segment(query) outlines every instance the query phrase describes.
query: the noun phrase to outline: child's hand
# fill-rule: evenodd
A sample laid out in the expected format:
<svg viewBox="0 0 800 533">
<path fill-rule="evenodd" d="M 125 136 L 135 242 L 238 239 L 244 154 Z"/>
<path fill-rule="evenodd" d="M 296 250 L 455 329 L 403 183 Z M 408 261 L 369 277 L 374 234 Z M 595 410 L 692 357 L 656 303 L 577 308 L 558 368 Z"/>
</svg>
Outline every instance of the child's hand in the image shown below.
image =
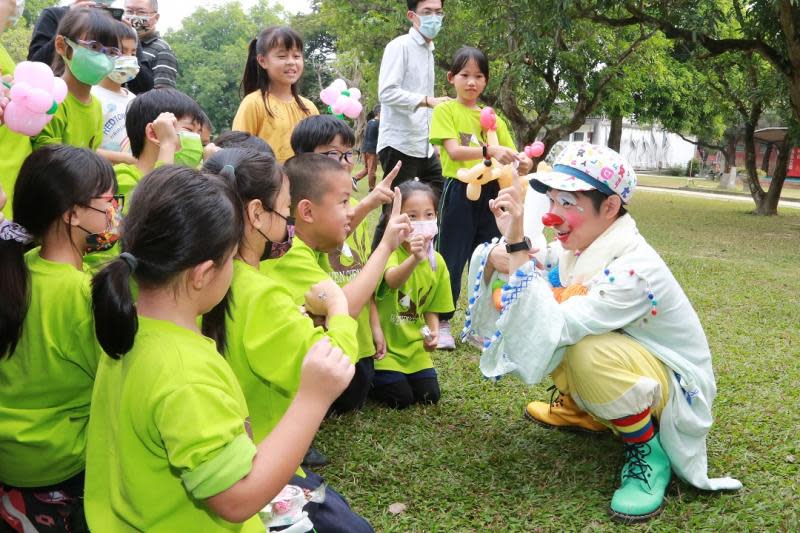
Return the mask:
<svg viewBox="0 0 800 533">
<path fill-rule="evenodd" d="M 507 242 L 512 243 L 520 242 L 524 238 L 523 227 L 523 205 L 520 198 L 520 192 L 515 179 L 515 183 L 508 187 L 499 191 L 497 198 L 489 201 L 489 206 L 496 219 L 497 225 Z"/>
<path fill-rule="evenodd" d="M 428 352 L 432 352 L 436 350 L 438 343 L 438 330 L 431 330 L 429 335 L 423 338 L 423 345 L 424 349 Z"/>
<path fill-rule="evenodd" d="M 523 152 L 516 155 L 519 162 L 519 166 L 517 170 L 520 176 L 524 176 L 530 173 L 533 167 L 533 161 Z"/>
<path fill-rule="evenodd" d="M 518 160 L 516 151 L 503 146 L 489 146 L 487 152 L 490 157 L 493 158 L 503 165 L 510 164 Z"/>
<path fill-rule="evenodd" d="M 399 189 L 395 189 L 394 194 L 394 199 L 390 218 L 389 218 L 381 243 L 386 245 L 392 251 L 399 247 L 411 233 L 412 229 L 409 217 L 405 214 L 400 212 L 402 203 L 402 195 Z"/>
<path fill-rule="evenodd" d="M 379 325 L 372 327 L 372 333 L 373 339 L 375 346 L 376 351 L 373 357 L 376 360 L 380 360 L 384 358 L 387 350 L 387 346 L 384 334 L 382 329 Z"/>
<path fill-rule="evenodd" d="M 333 347 L 328 338 L 324 338 L 313 345 L 306 355 L 302 365 L 298 396 L 308 397 L 327 406 L 331 403 L 342 393 L 352 380 L 355 368 L 351 361 L 344 355 L 341 349 Z"/>
<path fill-rule="evenodd" d="M 160 114 L 152 124 L 152 128 L 155 135 L 158 140 L 162 145 L 171 144 L 176 151 L 180 150 L 180 140 L 178 134 L 179 129 L 177 120 L 173 113 L 166 112 Z"/>
<path fill-rule="evenodd" d="M 209 143 L 204 147 L 203 152 L 203 160 L 206 161 L 212 157 L 215 154 L 221 150 L 221 149 L 213 143 Z"/>
<path fill-rule="evenodd" d="M 340 314 L 342 309 L 347 310 L 347 301 L 344 293 L 340 287 L 331 279 L 325 279 L 311 287 L 305 294 L 305 310 L 312 315 L 327 316 L 334 314 Z"/>
<path fill-rule="evenodd" d="M 414 257 L 420 262 L 424 261 L 427 257 L 428 253 L 428 245 L 430 241 L 430 238 L 420 235 L 415 235 L 410 238 L 409 244 L 410 250 Z"/>
<path fill-rule="evenodd" d="M 398 161 L 394 168 L 384 177 L 364 199 L 372 209 L 376 208 L 381 205 L 391 203 L 394 197 L 394 193 L 392 188 L 393 182 L 402 167 L 402 161 Z"/>
</svg>

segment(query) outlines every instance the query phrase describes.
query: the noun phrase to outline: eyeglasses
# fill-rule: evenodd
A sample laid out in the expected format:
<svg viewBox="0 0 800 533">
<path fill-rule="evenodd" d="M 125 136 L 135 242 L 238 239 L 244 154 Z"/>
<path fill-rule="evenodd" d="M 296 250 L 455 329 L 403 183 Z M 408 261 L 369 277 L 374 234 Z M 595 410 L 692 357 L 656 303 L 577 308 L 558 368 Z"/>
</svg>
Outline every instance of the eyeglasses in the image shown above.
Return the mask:
<svg viewBox="0 0 800 533">
<path fill-rule="evenodd" d="M 68 38 L 64 39 L 73 49 L 79 45 L 94 52 L 101 53 L 116 58 L 122 55 L 122 53 L 120 49 L 116 47 L 107 47 L 93 40 L 87 41 L 79 39 L 75 42 Z"/>
<path fill-rule="evenodd" d="M 86 208 L 108 215 L 110 212 L 112 216 L 123 211 L 125 200 L 125 195 L 113 195 L 111 196 L 106 196 L 94 197 L 91 199 L 101 199 L 109 202 L 111 204 L 105 209 L 99 209 L 88 204 L 79 204 Z"/>
<path fill-rule="evenodd" d="M 326 152 L 322 152 L 322 155 L 324 155 L 339 162 L 345 161 L 348 163 L 352 163 L 354 152 L 352 151 L 342 152 L 338 150 L 331 150 Z"/>
<path fill-rule="evenodd" d="M 154 15 L 157 13 L 150 11 L 146 11 L 130 9 L 125 9 L 123 14 L 130 16 L 145 17 L 149 17 Z"/>
<path fill-rule="evenodd" d="M 424 9 L 416 14 L 420 16 L 426 16 L 435 15 L 441 17 L 445 16 L 443 10 L 434 10 Z"/>
</svg>

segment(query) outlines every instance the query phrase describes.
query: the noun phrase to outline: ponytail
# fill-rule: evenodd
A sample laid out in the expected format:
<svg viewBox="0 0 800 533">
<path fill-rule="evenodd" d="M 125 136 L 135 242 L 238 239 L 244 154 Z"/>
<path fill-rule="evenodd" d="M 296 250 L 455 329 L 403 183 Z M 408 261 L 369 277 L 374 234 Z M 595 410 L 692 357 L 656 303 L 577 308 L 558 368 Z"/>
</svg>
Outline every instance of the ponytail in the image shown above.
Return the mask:
<svg viewBox="0 0 800 533">
<path fill-rule="evenodd" d="M 248 55 L 240 88 L 240 92 L 243 97 L 257 90 L 261 92 L 266 111 L 270 117 L 275 117 L 269 106 L 267 97 L 270 81 L 267 71 L 258 63 L 258 55 L 266 56 L 272 48 L 282 47 L 288 50 L 297 49 L 303 52 L 304 48 L 302 37 L 294 30 L 288 27 L 272 26 L 261 31 L 257 38 L 252 39 L 248 47 Z M 303 101 L 298 92 L 297 83 L 291 85 L 291 93 L 298 106 L 304 114 L 310 115 L 310 111 Z"/>
<path fill-rule="evenodd" d="M 106 353 L 114 359 L 118 359 L 132 348 L 135 336 L 138 329 L 138 319 L 130 285 L 131 269 L 124 259 L 119 257 L 112 261 L 95 276 L 92 281 L 92 298 L 96 335 L 100 345 Z"/>
<path fill-rule="evenodd" d="M 0 306 L 0 360 L 11 355 L 14 351 L 22 333 L 22 326 L 29 307 L 29 274 L 24 260 L 25 244 L 14 239 L 0 238 L 0 299 L 4 302 Z"/>
<path fill-rule="evenodd" d="M 201 330 L 204 335 L 214 340 L 218 352 L 224 355 L 227 347 L 227 332 L 225 328 L 225 324 L 226 316 L 230 316 L 230 311 L 233 298 L 232 288 L 229 288 L 222 300 L 210 311 L 203 315 Z"/>
</svg>

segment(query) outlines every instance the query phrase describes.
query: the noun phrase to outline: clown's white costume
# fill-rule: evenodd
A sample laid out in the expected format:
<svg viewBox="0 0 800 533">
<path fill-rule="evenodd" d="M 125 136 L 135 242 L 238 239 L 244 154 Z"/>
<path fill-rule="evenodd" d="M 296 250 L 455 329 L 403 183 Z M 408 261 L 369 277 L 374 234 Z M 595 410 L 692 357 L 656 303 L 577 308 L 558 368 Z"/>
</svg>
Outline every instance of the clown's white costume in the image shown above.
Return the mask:
<svg viewBox="0 0 800 533">
<path fill-rule="evenodd" d="M 514 373 L 527 383 L 535 385 L 551 373 L 558 389 L 571 395 L 577 405 L 602 421 L 617 421 L 651 409 L 660 426 L 656 435 L 674 470 L 684 481 L 704 490 L 734 490 L 743 486 L 737 479 L 707 477 L 706 436 L 712 424 L 711 410 L 716 388 L 709 347 L 698 316 L 666 264 L 638 232 L 634 218 L 626 214 L 617 219 L 585 249 L 577 253 L 557 246 L 544 263 L 551 271 L 537 269 L 532 260 L 511 274 L 503 292 L 503 311 L 497 312 L 488 289 L 498 274 L 485 281 L 484 274 L 492 244 L 477 247 L 471 260 L 468 284 L 472 292 L 465 331 L 487 338 L 479 367 L 488 378 Z M 534 175 L 533 188 L 575 191 L 595 189 L 620 195 L 626 204 L 635 186 L 635 175 L 626 169 L 616 172 L 625 165 L 615 151 L 582 143 L 573 143 L 558 157 L 552 175 Z M 553 286 L 582 289 L 560 303 L 553 293 Z M 609 180 L 603 180 L 605 168 L 615 169 Z M 570 184 L 576 175 L 580 185 Z"/>
</svg>

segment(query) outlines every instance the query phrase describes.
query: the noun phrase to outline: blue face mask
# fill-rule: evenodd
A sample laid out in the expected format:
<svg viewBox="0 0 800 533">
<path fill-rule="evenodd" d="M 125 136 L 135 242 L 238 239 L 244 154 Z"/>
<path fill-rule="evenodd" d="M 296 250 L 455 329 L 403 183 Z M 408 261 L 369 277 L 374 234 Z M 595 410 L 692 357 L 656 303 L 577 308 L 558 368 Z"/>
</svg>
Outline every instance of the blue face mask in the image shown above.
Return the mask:
<svg viewBox="0 0 800 533">
<path fill-rule="evenodd" d="M 424 15 L 419 17 L 420 21 L 419 32 L 425 37 L 429 39 L 434 39 L 440 31 L 442 26 L 443 16 L 439 15 Z"/>
</svg>

